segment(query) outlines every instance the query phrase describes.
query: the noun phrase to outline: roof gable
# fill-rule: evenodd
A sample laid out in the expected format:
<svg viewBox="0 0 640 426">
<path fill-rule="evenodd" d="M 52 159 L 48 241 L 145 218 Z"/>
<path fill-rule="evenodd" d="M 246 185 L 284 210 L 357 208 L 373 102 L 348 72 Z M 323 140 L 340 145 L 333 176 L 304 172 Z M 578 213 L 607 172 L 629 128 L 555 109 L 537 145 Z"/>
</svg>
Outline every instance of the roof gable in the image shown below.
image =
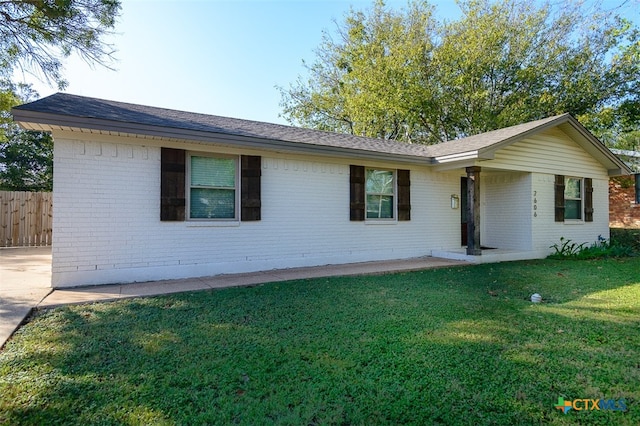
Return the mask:
<svg viewBox="0 0 640 426">
<path fill-rule="evenodd" d="M 505 128 L 487 132 L 430 146 L 427 153 L 434 158 L 446 158 L 450 156 L 457 156 L 472 152 L 484 152 L 495 149 L 506 144 L 511 143 L 524 138 L 530 134 L 538 132 L 552 126 L 557 122 L 569 116 L 569 113 L 564 115 L 551 117 Z"/>
<path fill-rule="evenodd" d="M 497 152 L 534 135 L 538 135 L 552 128 L 556 128 L 562 131 L 571 139 L 605 168 L 611 175 L 628 174 L 632 171 L 613 153 L 574 118 L 569 113 L 517 125 L 435 145 L 429 147 L 428 153 L 436 164 L 472 159 L 487 160 L 494 159 Z"/>
<path fill-rule="evenodd" d="M 571 138 L 557 126 L 533 134 L 501 148 L 495 151 L 494 159 L 486 161 L 487 167 L 498 169 L 554 174 L 589 177 L 598 177 L 608 173 L 605 166 L 581 147 L 576 141 Z"/>
</svg>

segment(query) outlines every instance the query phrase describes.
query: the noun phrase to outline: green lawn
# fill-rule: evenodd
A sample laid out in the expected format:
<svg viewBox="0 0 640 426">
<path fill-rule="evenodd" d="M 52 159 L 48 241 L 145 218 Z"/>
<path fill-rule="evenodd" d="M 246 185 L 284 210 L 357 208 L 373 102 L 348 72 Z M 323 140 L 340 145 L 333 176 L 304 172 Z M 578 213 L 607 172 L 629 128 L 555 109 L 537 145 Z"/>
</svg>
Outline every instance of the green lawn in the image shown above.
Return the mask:
<svg viewBox="0 0 640 426">
<path fill-rule="evenodd" d="M 317 279 L 62 308 L 41 312 L 19 331 L 0 354 L 0 424 L 281 424 L 304 425 L 327 424 L 640 424 L 640 257 L 620 260 L 578 261 L 548 260 L 472 266 L 375 276 Z M 623 400 L 626 411 L 572 409 L 566 415 L 554 408 L 560 396 L 566 400 L 586 399 Z M 543 304 L 533 304 L 527 300 L 534 291 L 543 295 Z"/>
</svg>

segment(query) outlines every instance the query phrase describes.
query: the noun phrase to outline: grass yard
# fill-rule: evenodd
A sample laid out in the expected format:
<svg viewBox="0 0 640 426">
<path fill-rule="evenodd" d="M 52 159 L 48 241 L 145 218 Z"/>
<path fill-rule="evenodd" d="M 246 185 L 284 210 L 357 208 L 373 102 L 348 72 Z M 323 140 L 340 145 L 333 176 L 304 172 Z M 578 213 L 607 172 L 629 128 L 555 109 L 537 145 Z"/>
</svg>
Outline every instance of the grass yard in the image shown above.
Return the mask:
<svg viewBox="0 0 640 426">
<path fill-rule="evenodd" d="M 11 424 L 346 424 L 597 424 L 640 425 L 640 257 L 619 260 L 577 261 L 546 260 L 483 265 L 374 276 L 317 279 L 61 308 L 37 313 L 0 352 L 0 423 Z M 615 407 L 627 410 L 571 410 L 566 414 L 553 407 L 562 399 L 613 400 Z M 543 295 L 543 304 L 533 304 L 527 300 L 534 291 Z"/>
</svg>

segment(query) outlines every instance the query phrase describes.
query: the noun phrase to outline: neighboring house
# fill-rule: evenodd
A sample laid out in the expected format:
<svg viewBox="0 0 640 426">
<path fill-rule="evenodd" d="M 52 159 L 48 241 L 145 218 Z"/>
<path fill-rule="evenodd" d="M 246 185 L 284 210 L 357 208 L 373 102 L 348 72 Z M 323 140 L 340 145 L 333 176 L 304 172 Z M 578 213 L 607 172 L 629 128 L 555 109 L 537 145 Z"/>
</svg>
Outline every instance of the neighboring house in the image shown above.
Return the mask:
<svg viewBox="0 0 640 426">
<path fill-rule="evenodd" d="M 636 151 L 615 149 L 611 149 L 612 152 L 621 158 L 630 169 L 634 170 L 635 176 L 620 176 L 611 178 L 609 184 L 609 200 L 610 226 L 616 228 L 640 228 L 640 172 L 640 151 Z"/>
<path fill-rule="evenodd" d="M 561 237 L 589 243 L 609 234 L 608 176 L 629 174 L 631 170 L 570 115 L 562 115 L 432 146 L 415 145 L 258 122 L 191 113 L 62 94 L 56 94 L 13 109 L 14 119 L 25 128 L 52 132 L 54 139 L 54 215 L 52 285 L 58 287 L 190 277 L 317 265 L 435 256 L 482 262 L 545 257 Z"/>
<path fill-rule="evenodd" d="M 640 174 L 635 174 L 635 177 L 624 176 L 610 178 L 609 186 L 609 198 L 610 226 L 616 228 L 640 228 Z"/>
</svg>

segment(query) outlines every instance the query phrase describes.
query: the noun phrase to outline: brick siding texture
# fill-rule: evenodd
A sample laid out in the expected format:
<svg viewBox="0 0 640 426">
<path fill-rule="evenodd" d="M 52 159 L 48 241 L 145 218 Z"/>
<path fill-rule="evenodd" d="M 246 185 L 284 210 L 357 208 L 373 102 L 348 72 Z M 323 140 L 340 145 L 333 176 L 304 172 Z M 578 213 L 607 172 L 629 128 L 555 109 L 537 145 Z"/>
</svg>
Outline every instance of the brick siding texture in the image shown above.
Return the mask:
<svg viewBox="0 0 640 426">
<path fill-rule="evenodd" d="M 610 226 L 614 228 L 640 228 L 640 204 L 635 204 L 635 196 L 634 179 L 632 175 L 631 177 L 619 177 L 611 178 L 609 182 L 609 212 Z"/>
</svg>

